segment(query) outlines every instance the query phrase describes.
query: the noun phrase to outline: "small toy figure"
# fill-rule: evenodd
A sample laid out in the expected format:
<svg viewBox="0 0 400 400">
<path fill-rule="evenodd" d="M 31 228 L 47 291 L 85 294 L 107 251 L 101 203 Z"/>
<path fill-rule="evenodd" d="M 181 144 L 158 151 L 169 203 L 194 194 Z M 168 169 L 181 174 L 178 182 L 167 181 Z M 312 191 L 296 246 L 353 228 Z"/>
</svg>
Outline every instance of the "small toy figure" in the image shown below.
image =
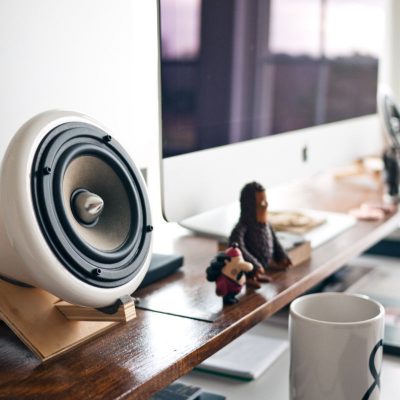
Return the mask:
<svg viewBox="0 0 400 400">
<path fill-rule="evenodd" d="M 266 282 L 270 281 L 269 277 L 265 274 L 265 269 L 276 269 L 280 270 L 285 269 L 291 265 L 291 261 L 278 240 L 271 226 L 268 222 L 268 204 L 264 187 L 257 182 L 253 182 L 248 184 L 242 189 L 240 199 L 241 213 L 239 221 L 234 228 L 229 239 L 230 242 L 237 242 L 245 260 L 253 264 L 254 268 L 250 273 L 247 273 L 247 284 L 257 288 L 261 286 L 259 282 Z"/>
<path fill-rule="evenodd" d="M 253 269 L 253 265 L 251 263 L 244 261 L 242 254 L 236 243 L 234 243 L 224 253 L 220 253 L 212 260 L 210 266 L 206 269 L 207 280 L 211 282 L 216 281 L 216 294 L 223 297 L 223 303 L 227 305 L 239 302 L 236 296 L 241 290 L 246 281 L 245 273 L 249 273 Z"/>
</svg>

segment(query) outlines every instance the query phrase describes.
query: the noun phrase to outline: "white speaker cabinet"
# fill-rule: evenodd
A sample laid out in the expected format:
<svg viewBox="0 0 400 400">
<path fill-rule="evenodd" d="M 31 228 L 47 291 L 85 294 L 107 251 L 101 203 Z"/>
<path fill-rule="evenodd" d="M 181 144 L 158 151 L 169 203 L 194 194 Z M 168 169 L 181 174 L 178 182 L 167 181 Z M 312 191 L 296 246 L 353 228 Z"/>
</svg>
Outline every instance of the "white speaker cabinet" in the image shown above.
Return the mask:
<svg viewBox="0 0 400 400">
<path fill-rule="evenodd" d="M 0 174 L 0 279 L 0 316 L 29 347 L 42 359 L 46 359 L 111 327 L 118 321 L 134 318 L 134 305 L 130 296 L 143 280 L 148 268 L 151 256 L 152 230 L 150 210 L 145 184 L 139 171 L 127 153 L 109 131 L 98 122 L 82 114 L 66 111 L 48 111 L 33 118 L 21 127 L 12 140 L 3 159 Z M 79 320 L 94 320 L 107 322 L 86 323 Z"/>
</svg>

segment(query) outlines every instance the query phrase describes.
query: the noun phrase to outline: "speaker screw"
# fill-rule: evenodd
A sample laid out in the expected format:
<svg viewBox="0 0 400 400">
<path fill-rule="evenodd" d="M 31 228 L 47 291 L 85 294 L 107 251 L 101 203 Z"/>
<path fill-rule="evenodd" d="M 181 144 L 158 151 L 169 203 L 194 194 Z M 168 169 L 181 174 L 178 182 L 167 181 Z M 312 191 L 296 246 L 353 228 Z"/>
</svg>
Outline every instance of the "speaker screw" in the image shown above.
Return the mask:
<svg viewBox="0 0 400 400">
<path fill-rule="evenodd" d="M 154 228 L 152 225 L 148 225 L 146 228 L 147 233 L 148 232 L 152 232 Z"/>
<path fill-rule="evenodd" d="M 51 167 L 46 166 L 46 167 L 43 168 L 43 173 L 47 175 L 51 174 L 52 170 Z"/>
<path fill-rule="evenodd" d="M 102 271 L 100 268 L 95 268 L 97 269 L 93 269 L 92 272 L 93 274 L 97 276 L 101 275 Z"/>
<path fill-rule="evenodd" d="M 109 135 L 107 135 L 103 137 L 104 141 L 106 142 L 110 142 L 112 139 L 113 138 Z"/>
</svg>

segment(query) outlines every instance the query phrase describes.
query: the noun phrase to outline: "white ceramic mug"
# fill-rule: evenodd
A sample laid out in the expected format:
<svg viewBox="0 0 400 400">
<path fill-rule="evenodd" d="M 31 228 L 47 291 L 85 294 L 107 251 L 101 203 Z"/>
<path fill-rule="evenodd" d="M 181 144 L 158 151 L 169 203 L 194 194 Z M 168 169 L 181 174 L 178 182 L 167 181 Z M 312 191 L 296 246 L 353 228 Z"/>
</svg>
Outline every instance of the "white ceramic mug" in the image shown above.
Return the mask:
<svg viewBox="0 0 400 400">
<path fill-rule="evenodd" d="M 303 296 L 292 302 L 290 309 L 290 319 L 289 326 L 291 351 L 290 374 L 290 400 L 378 400 L 380 395 L 380 373 L 382 358 L 382 344 L 384 329 L 384 308 L 379 303 L 364 296 L 341 293 L 322 293 Z"/>
</svg>

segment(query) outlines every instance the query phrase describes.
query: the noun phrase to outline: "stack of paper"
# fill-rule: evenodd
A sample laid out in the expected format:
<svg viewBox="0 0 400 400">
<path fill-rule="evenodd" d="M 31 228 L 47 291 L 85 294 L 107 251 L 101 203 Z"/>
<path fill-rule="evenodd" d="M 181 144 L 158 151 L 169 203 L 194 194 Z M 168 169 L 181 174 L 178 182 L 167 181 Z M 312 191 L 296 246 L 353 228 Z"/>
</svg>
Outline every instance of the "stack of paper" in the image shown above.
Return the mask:
<svg viewBox="0 0 400 400">
<path fill-rule="evenodd" d="M 267 368 L 273 364 L 288 347 L 288 340 L 276 339 L 262 336 L 251 333 L 245 333 L 199 365 L 195 369 L 245 380 L 252 380 L 258 378 Z"/>
</svg>

